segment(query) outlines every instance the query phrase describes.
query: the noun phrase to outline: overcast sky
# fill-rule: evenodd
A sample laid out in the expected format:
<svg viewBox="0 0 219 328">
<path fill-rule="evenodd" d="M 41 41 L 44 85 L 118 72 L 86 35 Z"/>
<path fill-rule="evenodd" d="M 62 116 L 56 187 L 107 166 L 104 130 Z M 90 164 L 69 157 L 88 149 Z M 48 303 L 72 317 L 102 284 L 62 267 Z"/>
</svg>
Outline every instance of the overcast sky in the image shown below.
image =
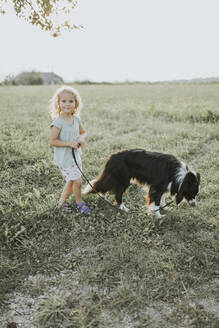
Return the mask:
<svg viewBox="0 0 219 328">
<path fill-rule="evenodd" d="M 78 24 L 84 24 L 84 29 L 64 33 L 60 38 L 54 38 L 47 32 L 42 31 L 17 18 L 12 11 L 0 18 L 0 82 L 9 74 L 16 74 L 24 70 L 53 71 L 63 77 L 65 81 L 70 81 L 88 79 L 94 81 L 121 81 L 128 80 L 149 81 L 214 77 L 219 76 L 219 0 L 78 0 L 78 6 L 74 14 L 74 21 Z"/>
</svg>

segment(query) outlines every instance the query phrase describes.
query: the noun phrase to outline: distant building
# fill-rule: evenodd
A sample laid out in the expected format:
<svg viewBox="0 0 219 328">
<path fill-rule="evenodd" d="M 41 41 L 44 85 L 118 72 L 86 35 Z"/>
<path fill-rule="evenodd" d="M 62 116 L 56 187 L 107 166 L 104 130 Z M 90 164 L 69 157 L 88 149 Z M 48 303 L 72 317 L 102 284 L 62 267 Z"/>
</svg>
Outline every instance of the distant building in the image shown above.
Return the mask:
<svg viewBox="0 0 219 328">
<path fill-rule="evenodd" d="M 60 84 L 64 83 L 63 79 L 59 76 L 56 74 L 52 72 L 40 72 L 41 75 L 43 80 L 43 84 L 49 85 Z"/>
</svg>

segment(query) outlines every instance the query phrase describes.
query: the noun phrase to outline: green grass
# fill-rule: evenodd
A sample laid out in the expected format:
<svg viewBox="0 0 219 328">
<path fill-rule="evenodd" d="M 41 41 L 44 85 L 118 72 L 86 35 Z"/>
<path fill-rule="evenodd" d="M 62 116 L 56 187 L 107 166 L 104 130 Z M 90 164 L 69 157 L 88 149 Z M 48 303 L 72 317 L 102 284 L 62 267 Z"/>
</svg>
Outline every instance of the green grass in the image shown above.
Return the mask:
<svg viewBox="0 0 219 328">
<path fill-rule="evenodd" d="M 136 84 L 132 85 L 76 85 L 82 97 L 84 105 L 81 115 L 88 136 L 83 158 L 84 173 L 91 179 L 97 175 L 109 154 L 123 149 L 140 147 L 150 150 L 171 153 L 184 161 L 201 174 L 201 192 L 198 198 L 198 207 L 190 208 L 186 203 L 177 208 L 174 204 L 165 218 L 159 221 L 146 215 L 144 193 L 139 186 L 132 185 L 124 198 L 126 206 L 132 210 L 128 215 L 119 213 L 105 204 L 94 195 L 86 196 L 85 200 L 91 209 L 91 214 L 85 217 L 75 211 L 71 216 L 57 209 L 56 204 L 63 186 L 63 181 L 58 170 L 53 164 L 53 152 L 49 145 L 50 121 L 47 105 L 56 87 L 0 87 L 0 141 L 0 245 L 0 296 L 2 325 L 17 320 L 8 311 L 13 300 L 21 309 L 29 296 L 37 307 L 29 305 L 34 327 L 54 328 L 69 327 L 139 327 L 218 327 L 218 265 L 219 159 L 218 145 L 219 135 L 218 125 L 219 85 Z M 16 300 L 17 292 L 21 301 Z M 28 318 L 27 310 L 23 315 Z M 73 196 L 68 202 L 73 202 Z"/>
</svg>

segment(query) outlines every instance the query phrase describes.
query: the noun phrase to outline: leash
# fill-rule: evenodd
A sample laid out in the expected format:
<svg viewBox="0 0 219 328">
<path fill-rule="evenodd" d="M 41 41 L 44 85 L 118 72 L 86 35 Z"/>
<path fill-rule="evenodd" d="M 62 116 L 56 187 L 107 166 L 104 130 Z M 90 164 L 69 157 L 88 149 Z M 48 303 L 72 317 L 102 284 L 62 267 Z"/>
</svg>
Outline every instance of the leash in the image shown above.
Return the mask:
<svg viewBox="0 0 219 328">
<path fill-rule="evenodd" d="M 77 162 L 74 150 L 74 148 L 72 148 L 72 155 L 77 167 L 78 167 L 79 170 L 82 175 L 86 181 L 95 193 L 104 201 L 119 212 L 121 213 L 121 210 L 115 206 L 101 195 L 102 194 L 99 194 L 91 184 L 87 177 L 85 175 L 82 171 Z"/>
<path fill-rule="evenodd" d="M 72 148 L 72 155 L 77 167 L 78 167 L 79 170 L 82 175 L 86 181 L 95 193 L 104 201 L 119 212 L 121 213 L 122 210 L 113 205 L 113 204 L 106 199 L 100 194 L 96 191 L 94 187 L 93 187 L 88 179 L 82 171 L 77 162 L 74 150 L 74 148 Z M 164 205 L 165 206 L 160 207 L 156 210 L 153 212 L 156 212 L 168 206 L 174 202 L 174 200 L 171 200 L 171 201 Z M 123 212 L 125 211 L 122 212 L 127 214 L 127 212 Z"/>
<path fill-rule="evenodd" d="M 174 200 L 172 200 L 170 201 L 163 206 L 162 207 L 158 207 L 160 208 L 156 210 L 153 212 L 159 211 L 159 210 L 164 208 L 168 206 L 174 202 Z"/>
</svg>

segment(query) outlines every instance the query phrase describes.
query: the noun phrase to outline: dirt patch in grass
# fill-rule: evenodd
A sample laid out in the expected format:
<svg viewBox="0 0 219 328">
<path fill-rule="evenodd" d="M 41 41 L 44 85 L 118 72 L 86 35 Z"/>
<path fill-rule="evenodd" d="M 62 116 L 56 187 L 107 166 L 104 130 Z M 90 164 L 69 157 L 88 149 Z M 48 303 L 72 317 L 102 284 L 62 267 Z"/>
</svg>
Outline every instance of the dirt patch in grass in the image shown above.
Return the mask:
<svg viewBox="0 0 219 328">
<path fill-rule="evenodd" d="M 110 327 L 114 328 L 131 327 L 165 327 L 169 328 L 190 327 L 218 327 L 219 319 L 219 304 L 214 298 L 212 291 L 219 287 L 219 279 L 214 279 L 206 285 L 200 286 L 194 290 L 186 291 L 184 296 L 180 299 L 176 298 L 171 304 L 166 300 L 155 300 L 142 304 L 142 299 L 140 302 L 140 307 L 137 311 L 136 305 L 139 301 L 142 295 L 136 295 L 134 291 L 126 290 L 124 285 L 117 286 L 116 290 L 102 287 L 95 285 L 91 286 L 80 283 L 80 279 L 77 272 L 65 270 L 55 275 L 49 277 L 41 274 L 30 276 L 23 282 L 22 287 L 19 292 L 15 292 L 10 295 L 8 301 L 9 306 L 6 311 L 1 313 L 0 323 L 2 328 L 7 327 L 9 323 L 16 323 L 17 327 L 27 328 L 46 327 L 54 328 L 59 327 Z M 129 310 L 127 310 L 125 305 L 128 305 Z"/>
</svg>

